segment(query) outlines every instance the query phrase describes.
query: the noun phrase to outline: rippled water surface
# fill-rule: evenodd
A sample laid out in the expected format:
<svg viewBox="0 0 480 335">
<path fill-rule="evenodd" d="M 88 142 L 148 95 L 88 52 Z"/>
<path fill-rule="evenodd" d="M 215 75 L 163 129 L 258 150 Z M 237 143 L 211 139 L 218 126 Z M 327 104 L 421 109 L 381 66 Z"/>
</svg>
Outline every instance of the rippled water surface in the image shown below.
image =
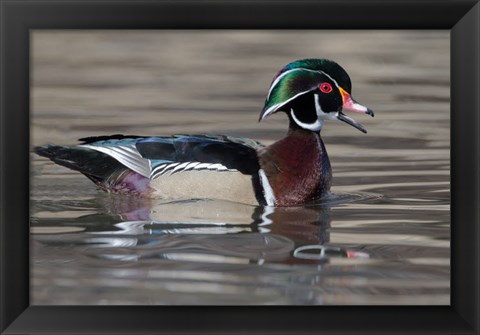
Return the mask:
<svg viewBox="0 0 480 335">
<path fill-rule="evenodd" d="M 334 172 L 332 194 L 318 203 L 288 208 L 263 208 L 217 200 L 198 200 L 171 202 L 152 201 L 103 193 L 83 176 L 31 154 L 31 304 L 169 304 L 335 304 L 449 304 L 450 285 L 449 31 L 131 31 L 38 31 L 32 33 L 31 145 L 74 144 L 81 137 L 116 133 L 166 136 L 173 133 L 217 133 L 251 137 L 268 145 L 285 134 L 287 126 L 285 115 L 274 115 L 261 123 L 257 122 L 271 79 L 282 66 L 295 59 L 311 57 L 335 59 L 349 72 L 353 83 L 353 97 L 376 111 L 375 118 L 354 115 L 368 130 L 368 135 L 337 121 L 327 122 L 322 133 Z"/>
</svg>

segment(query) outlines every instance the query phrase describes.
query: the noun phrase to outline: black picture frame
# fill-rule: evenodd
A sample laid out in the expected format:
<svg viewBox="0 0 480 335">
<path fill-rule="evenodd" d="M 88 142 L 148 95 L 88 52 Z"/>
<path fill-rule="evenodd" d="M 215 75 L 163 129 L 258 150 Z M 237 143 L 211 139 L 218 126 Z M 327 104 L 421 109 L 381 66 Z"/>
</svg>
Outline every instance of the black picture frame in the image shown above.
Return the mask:
<svg viewBox="0 0 480 335">
<path fill-rule="evenodd" d="M 46 1 L 0 0 L 1 41 L 0 122 L 0 253 L 0 330 L 2 334 L 99 333 L 157 334 L 192 333 L 214 334 L 225 333 L 279 334 L 328 333 L 340 334 L 349 333 L 385 334 L 390 333 L 479 334 L 480 296 L 479 283 L 479 208 L 479 141 L 479 110 L 480 4 L 472 0 L 376 1 L 372 0 L 282 1 L 261 0 L 253 1 L 137 1 L 133 0 L 113 1 Z M 111 306 L 29 306 L 29 30 L 34 29 L 239 29 L 449 29 L 451 33 L 451 257 L 451 306 L 432 306 L 364 307 L 360 306 L 314 307 L 249 307 L 137 306 L 133 307 Z"/>
</svg>

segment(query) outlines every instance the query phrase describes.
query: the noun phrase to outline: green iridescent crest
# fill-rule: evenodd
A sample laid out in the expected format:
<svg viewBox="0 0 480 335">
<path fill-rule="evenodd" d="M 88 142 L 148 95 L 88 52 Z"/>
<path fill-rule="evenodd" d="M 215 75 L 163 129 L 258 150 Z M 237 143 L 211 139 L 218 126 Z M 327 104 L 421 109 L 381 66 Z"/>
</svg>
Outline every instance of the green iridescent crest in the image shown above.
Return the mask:
<svg viewBox="0 0 480 335">
<path fill-rule="evenodd" d="M 290 101 L 301 95 L 316 89 L 324 76 L 318 72 L 305 69 L 294 69 L 283 73 L 276 78 L 272 84 L 271 89 L 268 95 L 263 109 L 265 114 L 269 114 L 276 111 Z"/>
<path fill-rule="evenodd" d="M 336 63 L 332 61 L 324 59 L 305 59 L 290 63 L 281 70 L 274 79 L 271 85 L 261 116 L 262 118 L 281 109 L 289 102 L 301 95 L 316 89 L 320 83 L 326 80 L 333 81 L 349 93 L 351 90 L 351 82 L 349 77 L 345 70 Z"/>
<path fill-rule="evenodd" d="M 345 70 L 341 66 L 335 62 L 327 59 L 304 59 L 288 63 L 277 75 L 277 77 L 283 73 L 296 68 L 302 68 L 311 70 L 324 72 L 336 80 L 339 85 L 345 90 L 350 93 L 351 91 L 351 81 L 349 76 Z"/>
</svg>

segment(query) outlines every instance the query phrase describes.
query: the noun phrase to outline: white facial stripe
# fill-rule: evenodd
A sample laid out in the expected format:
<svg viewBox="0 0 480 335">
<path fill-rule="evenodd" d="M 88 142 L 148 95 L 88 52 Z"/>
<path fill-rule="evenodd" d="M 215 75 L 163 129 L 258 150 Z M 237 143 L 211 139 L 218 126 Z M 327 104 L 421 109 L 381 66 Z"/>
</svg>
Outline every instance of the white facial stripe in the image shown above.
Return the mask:
<svg viewBox="0 0 480 335">
<path fill-rule="evenodd" d="M 260 169 L 259 172 L 260 179 L 262 187 L 263 187 L 263 191 L 266 202 L 268 206 L 275 206 L 276 200 L 273 190 L 263 169 Z"/>
<path fill-rule="evenodd" d="M 340 87 L 337 82 L 337 81 L 332 78 L 331 76 L 326 73 L 322 71 L 318 71 L 305 68 L 297 68 L 295 69 L 289 70 L 283 73 L 275 79 L 271 86 L 267 96 L 267 101 L 270 97 L 271 93 L 280 80 L 286 75 L 294 71 L 302 70 L 306 71 L 315 72 L 313 73 L 323 74 L 329 78 L 335 85 L 338 89 Z M 312 88 L 312 89 L 305 91 L 301 92 L 297 94 L 291 98 L 283 102 L 274 105 L 269 108 L 264 114 L 262 118 L 263 119 L 267 117 L 269 115 L 274 111 L 279 108 L 291 101 L 302 95 L 311 91 L 316 88 Z"/>
<path fill-rule="evenodd" d="M 315 105 L 317 116 L 317 117 L 321 118 L 320 117 L 326 114 L 322 109 L 319 100 L 319 96 L 318 94 L 314 94 L 314 99 Z"/>
<path fill-rule="evenodd" d="M 267 101 L 270 97 L 271 93 L 273 89 L 278 83 L 281 79 L 282 78 L 289 73 L 296 70 L 297 69 L 293 69 L 285 72 L 278 76 L 272 83 L 270 87 L 269 91 L 267 95 Z"/>
<path fill-rule="evenodd" d="M 313 123 L 309 124 L 300 121 L 296 116 L 293 109 L 291 109 L 291 115 L 294 120 L 301 128 L 310 130 L 315 131 L 321 131 L 324 121 L 325 120 L 332 120 L 337 118 L 338 113 L 327 113 L 322 110 L 320 103 L 320 98 L 318 94 L 314 94 L 315 110 L 316 108 L 317 120 Z"/>
<path fill-rule="evenodd" d="M 262 119 L 263 119 L 273 112 L 275 110 L 293 100 L 300 96 L 309 92 L 310 92 L 310 90 L 308 91 L 301 92 L 289 99 L 285 101 L 272 106 L 265 112 Z"/>
<path fill-rule="evenodd" d="M 297 125 L 304 129 L 310 130 L 313 131 L 320 131 L 322 127 L 323 124 L 322 119 L 317 117 L 317 120 L 313 123 L 310 124 L 302 122 L 296 117 L 293 109 L 291 109 L 290 113 L 293 119 Z"/>
<path fill-rule="evenodd" d="M 292 72 L 300 70 L 306 70 L 308 69 L 300 68 L 296 68 L 287 71 L 278 76 L 271 85 L 270 89 L 267 96 L 267 101 L 270 97 L 271 93 L 273 89 L 283 77 Z"/>
<path fill-rule="evenodd" d="M 274 81 L 271 86 L 267 96 L 267 101 L 270 97 L 271 93 L 272 92 L 274 88 L 283 77 L 292 72 L 300 70 L 312 72 L 320 74 L 323 74 L 333 81 L 337 88 L 339 86 L 336 80 L 334 80 L 331 76 L 324 72 L 319 70 L 315 70 L 304 68 L 296 68 L 287 71 L 278 76 Z"/>
<path fill-rule="evenodd" d="M 333 81 L 337 88 L 341 88 L 340 87 L 336 81 L 337 80 L 334 80 L 331 76 L 326 73 L 322 71 L 319 71 L 328 77 L 329 79 Z"/>
</svg>

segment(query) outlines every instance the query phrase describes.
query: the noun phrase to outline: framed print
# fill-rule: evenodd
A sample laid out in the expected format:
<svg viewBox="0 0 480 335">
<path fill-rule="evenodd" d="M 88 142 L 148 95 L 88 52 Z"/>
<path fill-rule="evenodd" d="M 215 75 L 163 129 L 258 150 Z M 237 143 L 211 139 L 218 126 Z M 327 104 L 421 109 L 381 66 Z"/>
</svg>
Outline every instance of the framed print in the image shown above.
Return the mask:
<svg viewBox="0 0 480 335">
<path fill-rule="evenodd" d="M 27 2 L 7 0 L 1 4 L 2 29 L 1 134 L 1 333 L 292 333 L 478 333 L 478 82 L 479 6 L 475 1 L 365 2 L 335 2 L 327 1 L 242 3 L 234 1 L 182 2 L 152 1 Z"/>
</svg>

